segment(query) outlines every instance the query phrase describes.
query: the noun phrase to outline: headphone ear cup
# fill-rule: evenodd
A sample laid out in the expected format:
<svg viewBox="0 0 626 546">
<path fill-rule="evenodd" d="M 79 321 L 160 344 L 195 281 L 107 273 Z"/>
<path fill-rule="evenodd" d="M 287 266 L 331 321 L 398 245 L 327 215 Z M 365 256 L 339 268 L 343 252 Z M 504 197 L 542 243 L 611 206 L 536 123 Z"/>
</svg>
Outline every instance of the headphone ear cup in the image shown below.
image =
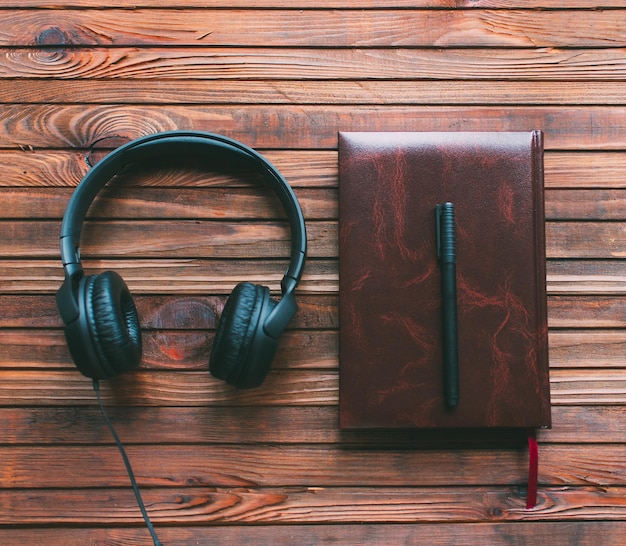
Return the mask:
<svg viewBox="0 0 626 546">
<path fill-rule="evenodd" d="M 263 381 L 268 371 L 277 346 L 277 340 L 266 335 L 263 329 L 263 322 L 276 304 L 269 296 L 269 288 L 247 282 L 242 282 L 236 286 L 226 303 L 216 331 L 209 362 L 209 370 L 213 376 L 239 388 L 247 388 L 259 386 Z"/>
<path fill-rule="evenodd" d="M 107 271 L 101 274 L 89 277 L 84 285 L 85 311 L 94 349 L 100 363 L 102 373 L 99 377 L 111 377 L 120 373 L 137 368 L 141 360 L 142 348 L 140 325 L 135 305 L 126 284 L 118 274 L 112 271 Z"/>
</svg>

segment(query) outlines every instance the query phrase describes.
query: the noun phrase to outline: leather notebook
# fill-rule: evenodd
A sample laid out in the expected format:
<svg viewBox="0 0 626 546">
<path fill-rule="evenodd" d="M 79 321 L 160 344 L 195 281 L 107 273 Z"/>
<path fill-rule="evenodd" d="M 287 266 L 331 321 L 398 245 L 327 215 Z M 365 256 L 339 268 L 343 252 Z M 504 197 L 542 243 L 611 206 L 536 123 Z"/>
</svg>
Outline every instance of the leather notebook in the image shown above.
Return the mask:
<svg viewBox="0 0 626 546">
<path fill-rule="evenodd" d="M 491 427 L 524 428 L 550 427 L 551 421 L 548 360 L 542 132 L 467 133 L 463 132 L 339 133 L 339 300 L 340 318 L 339 349 L 340 362 L 339 411 L 341 428 L 478 428 Z M 444 393 L 447 384 L 444 352 L 451 347 L 443 323 L 451 312 L 444 310 L 442 284 L 445 280 L 441 257 L 441 235 L 436 205 L 454 204 L 455 283 L 454 346 L 457 352 L 458 402 L 449 403 Z"/>
</svg>

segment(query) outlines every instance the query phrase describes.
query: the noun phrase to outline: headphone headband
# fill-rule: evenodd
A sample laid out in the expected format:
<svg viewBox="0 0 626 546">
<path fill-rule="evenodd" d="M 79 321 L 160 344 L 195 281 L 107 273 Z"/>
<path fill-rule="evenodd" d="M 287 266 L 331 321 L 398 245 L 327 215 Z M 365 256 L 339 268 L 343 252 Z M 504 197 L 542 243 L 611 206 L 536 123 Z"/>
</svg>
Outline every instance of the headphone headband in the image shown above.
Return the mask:
<svg viewBox="0 0 626 546">
<path fill-rule="evenodd" d="M 82 272 L 79 248 L 81 230 L 88 209 L 101 189 L 128 165 L 163 155 L 201 155 L 209 150 L 223 152 L 245 160 L 250 160 L 277 195 L 286 211 L 291 233 L 291 247 L 290 264 L 281 282 L 283 295 L 292 292 L 301 277 L 304 266 L 307 242 L 303 213 L 292 189 L 284 178 L 270 162 L 253 149 L 239 142 L 224 136 L 212 133 L 192 131 L 169 131 L 150 135 L 136 139 L 114 150 L 93 167 L 85 176 L 72 195 L 65 212 L 60 232 L 61 254 L 62 262 L 67 276 L 71 277 Z"/>
</svg>

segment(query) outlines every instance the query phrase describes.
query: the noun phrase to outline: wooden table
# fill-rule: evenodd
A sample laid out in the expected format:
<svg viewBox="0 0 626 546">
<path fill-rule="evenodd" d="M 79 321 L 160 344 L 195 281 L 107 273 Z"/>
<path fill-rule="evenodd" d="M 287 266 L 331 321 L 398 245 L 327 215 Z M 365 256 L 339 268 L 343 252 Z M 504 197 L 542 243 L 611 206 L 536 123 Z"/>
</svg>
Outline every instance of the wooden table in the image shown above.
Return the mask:
<svg viewBox="0 0 626 546">
<path fill-rule="evenodd" d="M 130 10 L 125 0 L 16 0 L 16 7 L 0 7 L 0 203 L 0 426 L 0 544 L 149 544 L 149 539 L 118 453 L 99 415 L 90 382 L 75 370 L 66 347 L 53 296 L 62 279 L 58 247 L 60 220 L 72 190 L 99 155 L 132 138 L 169 129 L 207 130 L 238 139 L 264 153 L 293 185 L 303 207 L 309 232 L 309 260 L 298 294 L 300 310 L 284 338 L 268 381 L 259 389 L 241 392 L 213 379 L 206 370 L 214 329 L 227 294 L 240 279 L 267 284 L 276 292 L 288 251 L 288 234 L 278 202 L 247 179 L 191 168 L 149 166 L 114 183 L 93 206 L 83 239 L 84 262 L 90 273 L 113 268 L 127 280 L 142 317 L 145 359 L 139 371 L 102 384 L 103 397 L 131 459 L 149 511 L 164 544 L 622 544 L 626 542 L 626 263 L 626 60 L 626 0 L 350 0 L 257 0 L 135 0 Z M 418 435 L 341 433 L 337 425 L 338 350 L 337 225 L 337 131 L 342 130 L 545 130 L 546 214 L 553 430 L 539 432 L 539 504 L 525 510 L 527 451 L 517 446 L 450 445 Z"/>
</svg>

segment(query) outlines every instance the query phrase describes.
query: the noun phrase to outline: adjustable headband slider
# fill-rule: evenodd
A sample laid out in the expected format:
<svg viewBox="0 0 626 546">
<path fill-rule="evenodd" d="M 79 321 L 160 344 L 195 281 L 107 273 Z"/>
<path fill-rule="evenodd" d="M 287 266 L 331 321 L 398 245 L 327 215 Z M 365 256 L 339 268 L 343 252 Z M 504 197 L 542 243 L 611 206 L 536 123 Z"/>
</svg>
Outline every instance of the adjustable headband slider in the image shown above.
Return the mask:
<svg viewBox="0 0 626 546">
<path fill-rule="evenodd" d="M 278 302 L 263 325 L 263 329 L 267 335 L 274 339 L 278 339 L 297 310 L 297 306 L 293 290 L 291 290 Z"/>
<path fill-rule="evenodd" d="M 67 276 L 72 277 L 77 273 L 82 271 L 80 256 L 80 250 L 78 245 L 75 241 L 74 237 L 66 235 L 67 236 L 61 236 L 60 240 L 62 264 L 63 264 Z"/>
</svg>

